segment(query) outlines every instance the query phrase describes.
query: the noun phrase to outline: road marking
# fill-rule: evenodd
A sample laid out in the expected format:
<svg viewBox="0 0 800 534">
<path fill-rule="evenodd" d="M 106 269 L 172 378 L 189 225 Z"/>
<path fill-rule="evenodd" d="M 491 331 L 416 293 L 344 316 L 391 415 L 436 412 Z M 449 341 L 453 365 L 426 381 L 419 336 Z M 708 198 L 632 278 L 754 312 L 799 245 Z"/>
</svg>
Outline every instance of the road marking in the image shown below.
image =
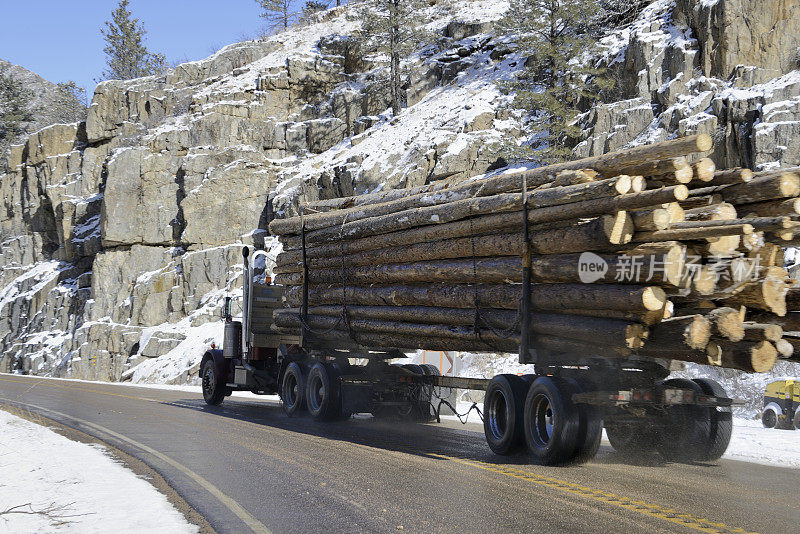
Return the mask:
<svg viewBox="0 0 800 534">
<path fill-rule="evenodd" d="M 713 534 L 753 534 L 739 528 L 731 527 L 725 524 L 698 517 L 672 509 L 663 507 L 611 493 L 592 489 L 588 487 L 504 466 L 500 466 L 475 460 L 431 453 L 431 456 L 460 463 L 492 472 L 527 481 L 561 491 L 581 496 L 660 519 L 664 520 L 702 532 Z"/>
<path fill-rule="evenodd" d="M 160 452 L 148 446 L 102 426 L 85 420 L 37 405 L 24 403 L 23 406 L 29 406 L 43 412 L 57 415 L 68 420 L 73 420 L 96 430 L 102 432 L 152 455 L 169 464 L 190 478 L 215 497 L 235 515 L 240 519 L 256 534 L 271 534 L 271 531 L 234 500 L 200 475 Z M 15 404 L 23 404 L 16 401 Z"/>
<path fill-rule="evenodd" d="M 31 384 L 30 388 L 17 396 L 15 400 L 21 397 L 35 387 L 42 385 L 50 387 L 83 391 L 96 393 L 106 395 L 150 402 L 163 402 L 157 399 L 113 393 L 94 389 L 76 386 L 69 386 L 51 383 L 43 379 L 38 379 L 33 381 L 29 380 L 17 380 L 0 377 L 0 381 L 10 382 L 20 384 Z"/>
</svg>

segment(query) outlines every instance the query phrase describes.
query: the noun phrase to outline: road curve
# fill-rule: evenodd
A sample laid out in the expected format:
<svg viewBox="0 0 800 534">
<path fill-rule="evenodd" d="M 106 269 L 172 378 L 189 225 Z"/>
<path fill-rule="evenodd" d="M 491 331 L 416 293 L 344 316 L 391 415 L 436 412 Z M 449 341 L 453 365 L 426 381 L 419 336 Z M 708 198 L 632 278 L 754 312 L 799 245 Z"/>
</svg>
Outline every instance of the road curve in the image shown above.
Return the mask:
<svg viewBox="0 0 800 534">
<path fill-rule="evenodd" d="M 705 465 L 664 464 L 657 458 L 634 462 L 603 446 L 595 461 L 583 466 L 560 468 L 533 466 L 525 455 L 505 459 L 490 453 L 478 428 L 455 428 L 451 425 L 415 425 L 356 418 L 345 422 L 319 423 L 307 418 L 288 419 L 275 402 L 229 397 L 221 407 L 207 407 L 198 393 L 0 374 L 0 402 L 25 408 L 92 435 L 144 461 L 160 473 L 173 488 L 219 532 L 320 532 L 324 531 L 509 532 L 795 532 L 800 530 L 800 471 L 725 460 Z"/>
</svg>

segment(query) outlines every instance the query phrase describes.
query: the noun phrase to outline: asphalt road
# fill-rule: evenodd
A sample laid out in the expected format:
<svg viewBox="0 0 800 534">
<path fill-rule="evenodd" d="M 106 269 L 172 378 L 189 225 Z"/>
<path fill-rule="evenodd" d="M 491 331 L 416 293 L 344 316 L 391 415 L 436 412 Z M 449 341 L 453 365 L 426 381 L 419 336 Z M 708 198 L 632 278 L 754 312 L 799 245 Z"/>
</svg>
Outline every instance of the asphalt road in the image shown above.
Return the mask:
<svg viewBox="0 0 800 534">
<path fill-rule="evenodd" d="M 0 374 L 0 402 L 22 407 L 103 440 L 153 467 L 217 532 L 398 532 L 691 532 L 800 532 L 800 471 L 725 460 L 703 465 L 664 464 L 657 457 L 636 461 L 620 456 L 604 445 L 594 461 L 583 466 L 554 468 L 532 465 L 525 455 L 505 459 L 491 454 L 478 427 L 454 428 L 453 424 L 412 425 L 357 418 L 345 422 L 319 423 L 307 418 L 287 419 L 277 403 L 258 399 L 228 398 L 221 407 L 207 407 L 198 393 Z"/>
</svg>

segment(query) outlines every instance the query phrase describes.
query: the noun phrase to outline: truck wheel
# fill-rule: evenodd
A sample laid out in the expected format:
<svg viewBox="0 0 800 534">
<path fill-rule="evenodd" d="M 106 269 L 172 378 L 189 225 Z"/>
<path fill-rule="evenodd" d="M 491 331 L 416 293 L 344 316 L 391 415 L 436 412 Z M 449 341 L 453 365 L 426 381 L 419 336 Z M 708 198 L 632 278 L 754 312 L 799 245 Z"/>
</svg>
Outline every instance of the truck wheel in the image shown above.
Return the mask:
<svg viewBox="0 0 800 534">
<path fill-rule="evenodd" d="M 768 408 L 763 411 L 762 416 L 762 423 L 764 427 L 768 429 L 772 429 L 776 428 L 778 421 L 778 417 L 776 413 L 773 409 Z"/>
<path fill-rule="evenodd" d="M 645 424 L 609 424 L 606 428 L 606 433 L 609 441 L 612 446 L 618 453 L 633 456 L 644 455 L 656 451 L 656 436 L 652 429 Z"/>
<path fill-rule="evenodd" d="M 793 425 L 795 429 L 800 430 L 800 408 L 798 408 L 795 412 L 793 419 Z"/>
<path fill-rule="evenodd" d="M 712 461 L 720 459 L 727 449 L 731 438 L 733 425 L 731 408 L 709 408 L 710 414 L 710 434 L 707 440 L 703 458 L 702 459 L 706 461 Z M 694 382 L 699 385 L 705 394 L 717 397 L 729 397 L 724 388 L 716 381 L 708 379 L 693 379 Z"/>
<path fill-rule="evenodd" d="M 595 457 L 599 448 L 602 435 L 603 425 L 603 420 L 602 413 L 598 407 L 587 404 L 579 404 L 575 406 L 578 411 L 580 424 L 578 439 L 578 446 L 569 462 L 576 463 L 586 463 Z M 576 392 L 581 392 L 580 386 L 575 382 L 571 381 Z"/>
<path fill-rule="evenodd" d="M 527 393 L 528 385 L 521 377 L 511 374 L 501 374 L 493 377 L 487 386 L 484 402 L 484 429 L 486 441 L 493 452 L 499 455 L 508 455 L 520 449 L 524 442 L 524 418 L 525 398 Z"/>
<path fill-rule="evenodd" d="M 341 413 L 340 386 L 337 374 L 328 363 L 318 362 L 313 365 L 308 376 L 306 388 L 306 403 L 310 414 L 317 420 L 331 420 L 337 418 Z"/>
<path fill-rule="evenodd" d="M 401 417 L 410 419 L 417 422 L 428 422 L 432 421 L 434 417 L 431 402 L 431 388 L 421 385 L 417 390 L 417 398 L 412 399 L 412 405 L 409 412 L 399 407 L 398 412 Z M 412 364 L 403 364 L 401 367 L 417 375 L 428 375 L 424 365 Z"/>
<path fill-rule="evenodd" d="M 283 403 L 284 412 L 291 417 L 297 415 L 302 412 L 305 406 L 305 396 L 306 378 L 300 365 L 296 362 L 292 362 L 287 367 L 284 373 L 281 388 L 281 396 Z"/>
<path fill-rule="evenodd" d="M 708 409 L 692 405 L 674 405 L 667 409 L 667 422 L 660 433 L 657 443 L 659 453 L 668 461 L 688 463 L 687 462 L 703 461 L 706 453 L 708 440 L 711 433 L 711 415 Z M 699 384 L 687 379 L 669 379 L 662 384 L 666 387 L 673 388 L 691 389 L 697 393 L 704 394 Z"/>
<path fill-rule="evenodd" d="M 202 368 L 201 376 L 202 378 L 202 389 L 205 402 L 209 405 L 218 405 L 222 403 L 226 395 L 229 395 L 229 388 L 223 383 L 224 377 L 219 377 L 213 359 L 207 359 Z"/>
<path fill-rule="evenodd" d="M 580 418 L 579 413 L 571 399 L 575 389 L 570 383 L 557 377 L 540 376 L 536 379 L 528 392 L 525 404 L 524 419 L 524 433 L 530 453 L 543 465 L 563 464 L 573 458 L 579 445 Z"/>
</svg>

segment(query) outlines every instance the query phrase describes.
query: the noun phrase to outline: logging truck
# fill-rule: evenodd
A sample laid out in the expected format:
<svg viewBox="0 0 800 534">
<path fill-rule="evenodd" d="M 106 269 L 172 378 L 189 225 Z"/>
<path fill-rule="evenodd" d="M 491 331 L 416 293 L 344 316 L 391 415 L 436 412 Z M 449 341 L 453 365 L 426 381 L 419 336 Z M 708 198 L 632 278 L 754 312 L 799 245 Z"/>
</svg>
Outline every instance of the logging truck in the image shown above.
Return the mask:
<svg viewBox="0 0 800 534">
<path fill-rule="evenodd" d="M 528 332 L 537 316 L 531 312 L 530 290 L 523 293 L 516 334 L 505 333 L 511 339 L 520 338 L 517 355 L 521 364 L 530 364 L 530 375 L 502 374 L 486 379 L 442 376 L 434 365 L 392 364 L 413 347 L 385 348 L 392 335 L 388 332 L 375 349 L 368 336 L 347 335 L 350 319 L 346 304 L 342 304 L 337 321 L 348 327 L 323 329 L 303 321 L 299 336 L 288 334 L 275 327 L 275 311 L 283 308 L 283 286 L 255 281 L 257 274 L 247 246 L 243 250 L 244 279 L 241 316 L 233 317 L 230 297 L 224 305 L 224 340 L 222 348 L 211 347 L 202 357 L 200 372 L 204 400 L 210 405 L 218 405 L 235 390 L 279 395 L 286 415 L 294 417 L 304 414 L 320 421 L 343 420 L 356 413 L 421 422 L 437 420 L 447 391 L 453 388 L 485 391 L 482 415 L 486 441 L 493 452 L 505 456 L 526 448 L 535 462 L 546 465 L 582 463 L 595 457 L 604 427 L 611 445 L 620 453 L 639 454 L 656 451 L 669 461 L 713 461 L 724 455 L 732 432 L 731 400 L 719 384 L 709 379 L 667 379 L 677 362 L 671 360 L 630 356 L 624 359 L 605 354 L 599 344 L 595 354 L 580 343 L 571 351 L 561 343 L 558 351 L 536 350 L 520 332 Z M 471 344 L 462 340 L 453 349 L 470 350 Z M 477 336 L 472 352 L 484 352 Z M 304 286 L 303 309 L 307 310 L 308 288 Z"/>
</svg>

